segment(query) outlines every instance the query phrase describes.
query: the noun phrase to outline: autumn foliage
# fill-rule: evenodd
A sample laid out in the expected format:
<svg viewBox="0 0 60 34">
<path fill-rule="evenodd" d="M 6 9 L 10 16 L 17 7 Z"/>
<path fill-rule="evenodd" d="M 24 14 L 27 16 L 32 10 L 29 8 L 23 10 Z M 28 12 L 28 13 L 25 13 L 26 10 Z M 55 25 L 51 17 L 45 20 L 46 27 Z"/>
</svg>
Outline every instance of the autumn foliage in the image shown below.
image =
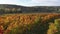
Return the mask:
<svg viewBox="0 0 60 34">
<path fill-rule="evenodd" d="M 14 14 L 4 15 L 0 16 L 0 34 L 23 34 L 23 32 L 26 32 L 24 31 L 28 29 L 31 30 L 33 25 L 37 22 L 38 24 L 37 20 L 41 21 L 38 23 L 42 23 L 43 25 L 48 22 L 45 21 L 48 21 L 54 18 L 55 19 L 56 19 L 60 17 L 60 14 L 54 14 L 56 13 L 52 14 Z M 39 20 L 40 19 L 42 20 Z"/>
</svg>

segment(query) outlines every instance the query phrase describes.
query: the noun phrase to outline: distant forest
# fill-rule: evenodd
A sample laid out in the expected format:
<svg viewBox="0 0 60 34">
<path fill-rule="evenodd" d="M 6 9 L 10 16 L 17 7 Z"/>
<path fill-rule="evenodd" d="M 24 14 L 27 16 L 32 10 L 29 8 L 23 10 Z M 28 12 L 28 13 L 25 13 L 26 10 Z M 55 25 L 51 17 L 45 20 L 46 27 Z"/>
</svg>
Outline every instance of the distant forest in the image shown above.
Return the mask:
<svg viewBox="0 0 60 34">
<path fill-rule="evenodd" d="M 11 5 L 0 5 L 0 14 L 4 14 L 5 12 L 5 14 L 10 13 L 60 13 L 60 7 L 58 6 L 40 6 L 28 7 L 23 6 Z"/>
</svg>

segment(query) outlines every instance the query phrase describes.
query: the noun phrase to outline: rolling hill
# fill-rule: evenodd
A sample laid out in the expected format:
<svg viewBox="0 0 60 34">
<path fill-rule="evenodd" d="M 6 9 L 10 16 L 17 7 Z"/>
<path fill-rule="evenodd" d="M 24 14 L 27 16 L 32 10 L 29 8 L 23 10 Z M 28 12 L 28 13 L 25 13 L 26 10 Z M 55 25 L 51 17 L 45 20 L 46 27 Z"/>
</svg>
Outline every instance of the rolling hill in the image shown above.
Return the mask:
<svg viewBox="0 0 60 34">
<path fill-rule="evenodd" d="M 46 12 L 51 13 L 55 13 L 53 12 L 57 13 L 55 12 L 59 13 L 60 11 L 60 6 L 37 6 L 29 7 L 17 5 L 5 4 L 0 4 L 0 14 L 2 14 L 6 13 L 4 14 L 9 13 L 48 13 Z"/>
</svg>

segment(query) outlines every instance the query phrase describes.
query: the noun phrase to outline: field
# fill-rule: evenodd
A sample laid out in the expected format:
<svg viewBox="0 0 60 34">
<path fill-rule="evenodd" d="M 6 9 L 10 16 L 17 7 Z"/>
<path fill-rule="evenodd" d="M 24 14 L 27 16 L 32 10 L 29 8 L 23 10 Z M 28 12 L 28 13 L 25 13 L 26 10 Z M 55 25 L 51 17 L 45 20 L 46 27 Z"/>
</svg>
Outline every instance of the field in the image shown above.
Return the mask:
<svg viewBox="0 0 60 34">
<path fill-rule="evenodd" d="M 57 26 L 55 26 L 55 24 L 58 25 L 58 24 L 56 24 L 57 22 L 55 23 L 55 21 L 56 19 L 60 19 L 60 14 L 57 13 L 46 13 L 44 14 L 44 13 L 34 13 L 34 14 L 33 13 L 32 14 L 4 14 L 4 15 L 0 15 L 0 34 L 55 34 L 56 33 L 57 34 L 58 30 Z M 58 34 L 59 34 L 59 33 Z"/>
</svg>

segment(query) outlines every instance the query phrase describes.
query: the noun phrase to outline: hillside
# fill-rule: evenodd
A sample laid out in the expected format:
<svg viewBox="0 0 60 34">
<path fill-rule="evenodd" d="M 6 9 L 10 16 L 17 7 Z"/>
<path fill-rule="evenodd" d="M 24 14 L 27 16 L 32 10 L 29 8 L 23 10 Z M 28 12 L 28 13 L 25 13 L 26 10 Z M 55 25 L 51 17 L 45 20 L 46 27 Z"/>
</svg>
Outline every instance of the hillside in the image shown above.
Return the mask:
<svg viewBox="0 0 60 34">
<path fill-rule="evenodd" d="M 60 13 L 60 6 L 37 6 L 29 7 L 17 5 L 4 4 L 0 4 L 0 14 L 4 14 L 15 13 Z"/>
<path fill-rule="evenodd" d="M 51 7 L 47 6 L 37 6 L 29 7 L 16 5 L 4 4 L 0 4 L 0 34 L 51 34 L 56 33 L 56 34 L 60 32 L 60 26 L 59 28 L 60 24 L 59 26 L 60 22 L 60 6 L 49 6 Z M 58 21 L 58 19 L 59 19 L 59 20 Z M 57 23 L 58 23 L 58 24 L 57 25 Z"/>
</svg>

